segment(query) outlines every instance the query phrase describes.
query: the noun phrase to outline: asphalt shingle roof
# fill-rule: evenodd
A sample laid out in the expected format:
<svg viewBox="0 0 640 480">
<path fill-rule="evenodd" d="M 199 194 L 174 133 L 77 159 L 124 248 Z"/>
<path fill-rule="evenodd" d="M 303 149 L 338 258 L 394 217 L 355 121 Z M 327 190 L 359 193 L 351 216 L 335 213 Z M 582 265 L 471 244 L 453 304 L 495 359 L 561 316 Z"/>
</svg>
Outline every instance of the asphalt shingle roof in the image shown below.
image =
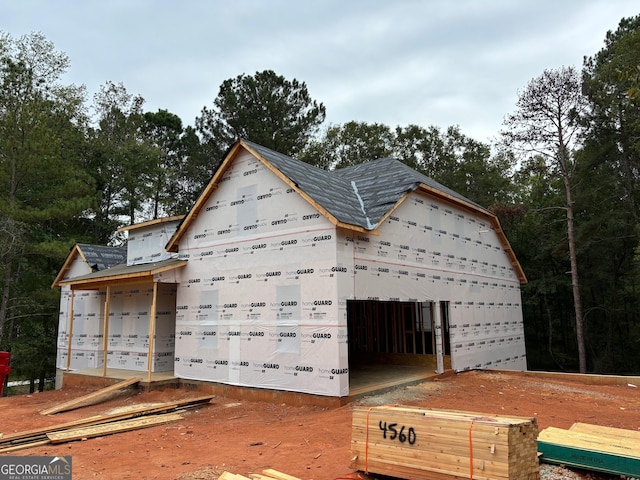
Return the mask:
<svg viewBox="0 0 640 480">
<path fill-rule="evenodd" d="M 88 244 L 83 244 L 79 243 L 78 246 L 84 257 L 93 271 L 100 271 L 117 265 L 126 261 L 127 255 L 127 249 L 123 247 L 112 247 Z"/>
<path fill-rule="evenodd" d="M 430 178 L 412 169 L 400 161 L 393 158 L 379 159 L 338 170 L 326 171 L 246 140 L 242 140 L 245 144 L 257 152 L 316 202 L 334 216 L 339 221 L 371 230 L 375 228 L 378 223 L 405 194 L 416 189 L 422 184 L 440 191 L 483 210 L 481 206 Z"/>
</svg>

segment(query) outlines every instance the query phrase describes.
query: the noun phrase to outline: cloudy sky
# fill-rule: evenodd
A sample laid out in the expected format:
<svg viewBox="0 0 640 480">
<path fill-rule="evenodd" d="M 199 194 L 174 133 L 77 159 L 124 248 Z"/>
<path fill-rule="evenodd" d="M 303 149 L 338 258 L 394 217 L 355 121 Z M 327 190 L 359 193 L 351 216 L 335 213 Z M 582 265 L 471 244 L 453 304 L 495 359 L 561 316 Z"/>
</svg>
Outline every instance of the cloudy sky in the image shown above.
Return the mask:
<svg viewBox="0 0 640 480">
<path fill-rule="evenodd" d="M 581 69 L 583 57 L 595 55 L 603 46 L 607 30 L 616 30 L 620 19 L 640 14 L 638 0 L 215 0 L 0 0 L 0 29 L 16 38 L 32 32 L 40 32 L 71 59 L 65 82 L 86 85 L 89 98 L 106 82 L 123 83 L 129 92 L 145 97 L 145 110 L 167 109 L 181 117 L 184 123 L 192 125 L 204 106 L 211 106 L 224 80 L 269 69 L 286 78 L 305 82 L 312 97 L 327 106 L 327 125 L 355 120 L 405 126 L 411 124 L 444 128 L 458 124 L 464 134 L 485 142 L 498 135 L 504 116 L 513 111 L 519 90 L 545 70 L 571 66 Z"/>
</svg>

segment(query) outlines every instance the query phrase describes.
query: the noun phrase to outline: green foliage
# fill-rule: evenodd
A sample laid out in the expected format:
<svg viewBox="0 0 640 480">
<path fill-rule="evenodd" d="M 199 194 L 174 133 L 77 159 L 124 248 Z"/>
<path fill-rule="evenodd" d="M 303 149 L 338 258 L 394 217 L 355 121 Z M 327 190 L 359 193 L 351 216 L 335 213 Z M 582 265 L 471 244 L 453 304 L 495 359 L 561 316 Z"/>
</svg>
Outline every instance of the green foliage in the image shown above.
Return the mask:
<svg viewBox="0 0 640 480">
<path fill-rule="evenodd" d="M 583 70 L 583 90 L 591 108 L 583 120 L 588 132 L 581 156 L 582 162 L 577 173 L 580 179 L 579 189 L 576 193 L 576 203 L 580 208 L 578 232 L 583 244 L 579 254 L 589 274 L 586 278 L 585 312 L 586 326 L 590 341 L 589 349 L 594 355 L 593 367 L 595 371 L 636 373 L 640 370 L 640 322 L 637 315 L 640 289 L 636 256 L 640 238 L 638 234 L 640 190 L 638 186 L 640 163 L 640 111 L 636 102 L 629 95 L 640 60 L 640 15 L 630 18 L 622 18 L 616 31 L 607 32 L 604 48 L 593 56 L 586 58 Z"/>
<path fill-rule="evenodd" d="M 408 165 L 481 205 L 489 207 L 496 203 L 508 201 L 513 196 L 513 189 L 510 177 L 515 162 L 511 155 L 502 153 L 492 157 L 490 146 L 475 140 L 461 133 L 459 127 L 450 127 L 444 132 L 433 126 L 427 129 L 410 124 L 407 128 L 396 128 L 396 156 Z"/>
<path fill-rule="evenodd" d="M 490 146 L 472 139 L 462 134 L 458 127 L 450 127 L 444 132 L 434 126 L 427 129 L 414 125 L 392 129 L 386 125 L 361 122 L 349 122 L 328 127 L 320 138 L 311 141 L 300 156 L 301 160 L 325 169 L 337 169 L 380 158 L 393 157 L 476 202 L 484 206 L 506 201 L 514 195 L 514 190 L 510 177 L 514 164 L 513 156 L 503 153 L 491 157 Z"/>
<path fill-rule="evenodd" d="M 571 293 L 573 300 L 575 333 L 580 373 L 586 373 L 587 367 L 582 299 L 578 269 L 573 192 L 576 183 L 574 172 L 576 164 L 575 149 L 579 147 L 583 128 L 578 120 L 583 114 L 586 108 L 586 102 L 582 95 L 577 72 L 571 67 L 564 67 L 557 70 L 545 70 L 542 75 L 530 81 L 526 88 L 519 94 L 515 112 L 507 116 L 504 123 L 506 127 L 502 134 L 505 147 L 520 153 L 525 161 L 533 155 L 543 162 L 543 166 L 551 178 L 556 178 L 564 187 L 564 199 L 555 206 L 565 209 L 566 214 L 566 240 L 571 278 Z"/>
<path fill-rule="evenodd" d="M 107 82 L 94 97 L 94 107 L 98 116 L 98 128 L 91 131 L 89 157 L 88 165 L 101 192 L 100 203 L 95 214 L 100 223 L 104 225 L 101 232 L 106 235 L 105 228 L 122 223 L 128 218 L 130 224 L 135 223 L 137 215 L 141 214 L 146 199 L 152 196 L 153 179 L 159 172 L 158 158 L 161 152 L 150 142 L 146 141 L 143 131 L 145 118 L 142 108 L 144 101 L 143 97 L 130 95 L 123 85 Z"/>
<path fill-rule="evenodd" d="M 252 76 L 244 74 L 224 81 L 214 102 L 213 108 L 204 107 L 200 116 L 196 120 L 196 127 L 208 147 L 211 159 L 221 159 L 225 151 L 239 138 L 247 139 L 284 154 L 294 156 L 300 153 L 327 115 L 324 105 L 313 100 L 309 94 L 305 83 L 295 79 L 290 81 L 270 70 L 265 70 Z"/>
<path fill-rule="evenodd" d="M 461 133 L 460 128 L 412 125 L 392 128 L 384 124 L 353 121 L 327 127 L 317 135 L 327 113 L 323 104 L 311 99 L 305 83 L 286 79 L 270 70 L 224 80 L 212 107 L 204 107 L 194 127 L 184 127 L 180 118 L 168 111 L 144 112 L 144 98 L 129 93 L 123 85 L 107 82 L 94 98 L 95 122 L 90 128 L 83 88 L 59 83 L 70 61 L 39 33 L 15 39 L 0 31 L 0 245 L 0 349 L 11 349 L 15 373 L 34 379 L 54 374 L 59 297 L 49 286 L 74 242 L 113 244 L 124 240 L 113 235 L 122 224 L 188 212 L 233 142 L 242 137 L 325 169 L 340 168 L 390 155 L 496 213 L 529 280 L 522 290 L 529 368 L 579 370 L 566 213 L 569 205 L 573 210 L 585 339 L 589 372 L 637 374 L 640 370 L 640 210 L 640 141 L 640 112 L 638 102 L 640 51 L 640 16 L 622 19 L 617 30 L 607 34 L 603 50 L 585 60 L 581 86 L 573 70 L 546 71 L 527 86 L 530 96 L 518 99 L 521 112 L 543 101 L 551 86 L 570 96 L 557 98 L 576 103 L 555 120 L 570 128 L 554 144 L 557 129 L 548 113 L 534 118 L 547 123 L 528 122 L 526 129 L 506 131 L 507 144 L 498 151 Z M 572 197 L 567 205 L 567 186 Z"/>
<path fill-rule="evenodd" d="M 146 218 L 159 218 L 160 216 L 185 214 L 195 202 L 203 187 L 213 174 L 215 163 L 204 154 L 200 141 L 192 127 L 182 128 L 182 122 L 178 116 L 165 110 L 160 110 L 155 113 L 148 112 L 144 114 L 144 123 L 142 129 L 146 139 L 158 152 L 157 163 L 150 176 L 150 190 L 151 194 L 148 201 Z"/>
<path fill-rule="evenodd" d="M 93 185 L 90 175 L 84 169 L 82 153 L 78 146 L 82 144 L 86 119 L 83 108 L 84 92 L 82 88 L 60 85 L 58 81 L 68 66 L 68 59 L 40 34 L 32 34 L 16 40 L 3 33 L 0 37 L 0 214 L 1 221 L 0 234 L 5 246 L 0 261 L 0 344 L 10 350 L 19 344 L 43 353 L 42 344 L 55 345 L 55 328 L 46 330 L 48 336 L 32 336 L 27 325 L 48 318 L 57 324 L 58 294 L 50 290 L 52 279 L 72 241 L 73 230 L 61 230 L 62 225 L 77 225 L 76 221 L 93 201 Z M 19 354 L 15 362 L 16 369 L 26 368 Z"/>
<path fill-rule="evenodd" d="M 341 125 L 333 125 L 328 127 L 320 138 L 311 140 L 299 157 L 303 161 L 327 170 L 346 167 L 375 159 L 388 157 L 393 154 L 394 132 L 386 125 L 352 121 Z"/>
</svg>

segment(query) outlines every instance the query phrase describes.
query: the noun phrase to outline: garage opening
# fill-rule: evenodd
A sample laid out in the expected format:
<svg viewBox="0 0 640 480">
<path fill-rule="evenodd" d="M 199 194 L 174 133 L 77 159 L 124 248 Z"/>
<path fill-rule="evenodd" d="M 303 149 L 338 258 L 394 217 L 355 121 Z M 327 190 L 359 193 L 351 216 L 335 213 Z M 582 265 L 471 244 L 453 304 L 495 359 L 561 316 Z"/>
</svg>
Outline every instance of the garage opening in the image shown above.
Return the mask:
<svg viewBox="0 0 640 480">
<path fill-rule="evenodd" d="M 442 350 L 445 360 L 445 368 L 450 368 L 449 313 L 449 302 L 414 302 L 363 300 L 347 300 L 347 313 L 349 348 L 349 362 L 351 371 L 359 365 L 382 364 L 436 366 L 436 341 L 442 340 Z M 437 336 L 435 330 L 435 313 L 439 313 L 442 326 L 442 337 Z"/>
</svg>

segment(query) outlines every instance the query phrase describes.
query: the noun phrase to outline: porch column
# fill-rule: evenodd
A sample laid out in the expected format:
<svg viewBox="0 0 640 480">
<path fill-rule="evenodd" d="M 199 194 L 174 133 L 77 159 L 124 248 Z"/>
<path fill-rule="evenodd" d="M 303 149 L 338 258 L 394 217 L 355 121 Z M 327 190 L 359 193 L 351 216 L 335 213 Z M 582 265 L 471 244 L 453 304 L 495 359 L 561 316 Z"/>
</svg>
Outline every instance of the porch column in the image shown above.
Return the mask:
<svg viewBox="0 0 640 480">
<path fill-rule="evenodd" d="M 111 286 L 107 285 L 106 290 L 106 297 L 104 307 L 103 335 L 103 371 L 102 376 L 106 377 L 107 373 L 108 353 L 108 341 L 109 325 L 110 303 L 110 287 Z"/>
<path fill-rule="evenodd" d="M 154 341 L 156 325 L 156 307 L 157 297 L 158 283 L 154 281 L 153 286 L 153 290 L 152 303 L 150 313 L 149 337 L 148 358 L 148 381 L 151 382 L 152 376 L 152 369 L 153 359 L 152 357 L 154 349 Z"/>
<path fill-rule="evenodd" d="M 67 362 L 66 371 L 70 371 L 70 365 L 72 348 L 73 330 L 74 308 L 75 291 L 70 286 L 71 298 L 69 316 L 68 341 Z"/>
<path fill-rule="evenodd" d="M 437 364 L 436 373 L 440 374 L 444 372 L 443 340 L 442 329 L 441 310 L 441 306 L 440 301 L 434 300 L 434 309 L 433 313 L 434 321 L 435 347 Z"/>
</svg>

